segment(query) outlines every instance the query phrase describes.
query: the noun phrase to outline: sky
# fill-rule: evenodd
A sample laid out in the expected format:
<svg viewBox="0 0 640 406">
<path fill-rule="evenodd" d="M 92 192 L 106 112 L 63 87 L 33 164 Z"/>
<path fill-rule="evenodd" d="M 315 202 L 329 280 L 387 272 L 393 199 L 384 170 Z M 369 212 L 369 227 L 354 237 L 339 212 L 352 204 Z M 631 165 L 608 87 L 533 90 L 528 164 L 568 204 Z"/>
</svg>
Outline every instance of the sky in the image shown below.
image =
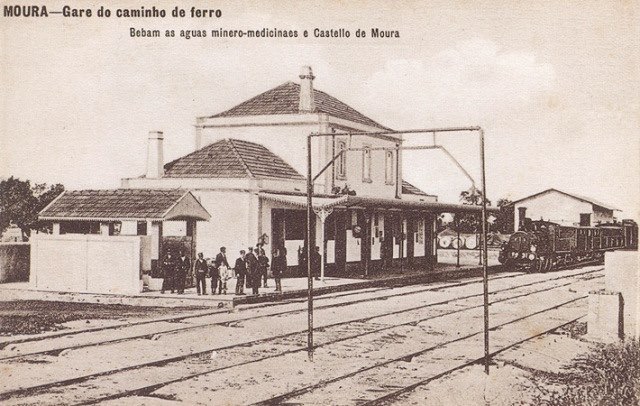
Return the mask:
<svg viewBox="0 0 640 406">
<path fill-rule="evenodd" d="M 481 126 L 485 129 L 487 195 L 494 203 L 500 198 L 518 199 L 550 188 L 588 196 L 623 210 L 616 217 L 640 219 L 640 10 L 638 1 L 544 1 L 527 3 L 495 0 L 481 1 L 407 1 L 396 2 L 332 1 L 320 2 L 182 2 L 188 14 L 190 6 L 222 9 L 222 18 L 97 18 L 94 13 L 104 3 L 110 10 L 156 6 L 171 12 L 174 2 L 47 2 L 49 11 L 61 10 L 63 4 L 93 9 L 93 17 L 10 18 L 0 15 L 0 177 L 16 176 L 38 182 L 62 183 L 69 189 L 118 187 L 120 179 L 144 173 L 147 131 L 164 130 L 166 161 L 193 151 L 195 117 L 219 112 L 286 81 L 296 81 L 301 65 L 311 65 L 316 76 L 314 86 L 340 99 L 380 123 L 398 130 L 451 126 Z M 446 202 L 457 202 L 460 191 L 469 188 L 469 182 L 442 154 L 435 151 L 405 152 L 404 178 Z M 280 28 L 310 31 L 310 36 L 292 39 L 130 38 L 131 28 L 168 30 Z M 472 134 L 438 135 L 439 140 L 480 182 L 478 138 Z M 313 29 L 349 29 L 351 38 L 314 38 Z M 400 31 L 400 38 L 370 38 L 371 28 Z M 418 136 L 407 136 L 407 145 L 432 141 Z M 366 38 L 354 37 L 358 28 L 368 33 Z"/>
</svg>

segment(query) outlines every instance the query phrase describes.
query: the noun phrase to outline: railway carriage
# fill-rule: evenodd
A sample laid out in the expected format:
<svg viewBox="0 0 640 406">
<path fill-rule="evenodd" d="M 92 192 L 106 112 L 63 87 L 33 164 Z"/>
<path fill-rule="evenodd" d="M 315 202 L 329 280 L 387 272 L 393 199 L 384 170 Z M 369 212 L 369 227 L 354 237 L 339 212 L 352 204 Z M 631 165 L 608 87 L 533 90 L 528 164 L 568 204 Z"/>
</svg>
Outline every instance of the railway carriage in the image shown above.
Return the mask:
<svg viewBox="0 0 640 406">
<path fill-rule="evenodd" d="M 532 221 L 528 218 L 522 229 L 512 235 L 509 241 L 503 244 L 499 256 L 499 261 L 505 266 L 514 268 L 523 269 L 533 272 L 544 272 L 562 266 L 602 259 L 606 251 L 624 248 L 637 248 L 637 224 L 630 220 L 626 220 L 622 223 L 607 224 L 590 227 L 563 226 L 556 223 L 544 221 Z"/>
</svg>

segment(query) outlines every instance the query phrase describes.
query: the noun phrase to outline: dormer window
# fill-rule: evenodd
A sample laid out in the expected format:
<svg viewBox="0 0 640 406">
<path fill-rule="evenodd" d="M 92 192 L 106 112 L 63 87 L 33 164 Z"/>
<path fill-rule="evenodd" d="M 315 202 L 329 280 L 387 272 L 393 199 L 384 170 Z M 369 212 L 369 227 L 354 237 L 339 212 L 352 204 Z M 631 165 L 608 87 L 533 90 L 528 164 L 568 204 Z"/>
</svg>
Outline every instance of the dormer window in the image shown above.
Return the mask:
<svg viewBox="0 0 640 406">
<path fill-rule="evenodd" d="M 395 182 L 395 168 L 394 151 L 390 150 L 385 150 L 385 183 L 392 186 Z"/>
</svg>

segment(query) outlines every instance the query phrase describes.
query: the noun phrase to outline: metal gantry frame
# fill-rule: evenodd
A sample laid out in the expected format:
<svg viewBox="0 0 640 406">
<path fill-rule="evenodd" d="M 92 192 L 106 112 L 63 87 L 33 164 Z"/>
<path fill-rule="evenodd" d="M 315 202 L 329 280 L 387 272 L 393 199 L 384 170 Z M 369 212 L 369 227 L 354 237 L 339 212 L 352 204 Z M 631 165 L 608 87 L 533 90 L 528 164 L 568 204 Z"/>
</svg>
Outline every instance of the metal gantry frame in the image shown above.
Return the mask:
<svg viewBox="0 0 640 406">
<path fill-rule="evenodd" d="M 321 133 L 310 133 L 307 137 L 307 220 L 306 246 L 308 287 L 308 330 L 307 349 L 309 361 L 313 361 L 313 287 L 312 258 L 315 248 L 315 230 L 314 213 L 312 205 L 313 201 L 314 183 L 328 168 L 332 167 L 340 156 L 348 151 L 364 150 L 362 148 L 346 148 L 337 153 L 314 177 L 312 173 L 312 139 L 318 137 L 359 136 L 381 136 L 427 134 L 433 134 L 432 145 L 401 147 L 397 143 L 396 147 L 389 148 L 385 147 L 370 147 L 369 150 L 396 150 L 396 163 L 399 163 L 399 150 L 420 150 L 437 149 L 441 150 L 450 158 L 472 183 L 475 189 L 475 181 L 459 162 L 442 145 L 437 145 L 436 134 L 443 132 L 478 132 L 480 140 L 481 182 L 482 196 L 482 254 L 484 317 L 484 361 L 485 373 L 489 374 L 490 355 L 489 350 L 489 317 L 487 251 L 487 218 L 485 162 L 484 131 L 479 125 L 471 127 L 451 127 L 394 131 L 367 132 Z M 396 171 L 396 178 L 400 172 Z"/>
</svg>

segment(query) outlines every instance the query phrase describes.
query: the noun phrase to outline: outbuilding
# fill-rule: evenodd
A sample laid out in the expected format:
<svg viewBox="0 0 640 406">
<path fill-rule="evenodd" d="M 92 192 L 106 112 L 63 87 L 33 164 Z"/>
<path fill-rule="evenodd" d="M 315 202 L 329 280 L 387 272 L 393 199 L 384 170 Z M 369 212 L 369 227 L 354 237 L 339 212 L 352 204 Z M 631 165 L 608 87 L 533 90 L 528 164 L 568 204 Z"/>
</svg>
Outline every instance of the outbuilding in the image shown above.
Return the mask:
<svg viewBox="0 0 640 406">
<path fill-rule="evenodd" d="M 155 271 L 162 254 L 168 248 L 194 255 L 196 246 L 197 222 L 209 220 L 211 216 L 190 191 L 182 189 L 116 189 L 112 190 L 91 190 L 65 191 L 40 212 L 39 219 L 53 221 L 53 235 L 37 234 L 31 240 L 31 260 L 30 281 L 33 288 L 45 290 L 73 291 L 99 293 L 139 293 L 142 289 L 142 274 Z M 171 235 L 164 235 L 167 228 L 171 230 Z"/>
<path fill-rule="evenodd" d="M 534 220 L 542 220 L 574 226 L 594 226 L 600 224 L 612 223 L 615 221 L 614 212 L 619 210 L 612 206 L 587 197 L 565 192 L 552 188 L 514 201 L 512 204 L 514 208 L 514 231 L 518 230 L 524 223 L 525 217 Z"/>
</svg>

